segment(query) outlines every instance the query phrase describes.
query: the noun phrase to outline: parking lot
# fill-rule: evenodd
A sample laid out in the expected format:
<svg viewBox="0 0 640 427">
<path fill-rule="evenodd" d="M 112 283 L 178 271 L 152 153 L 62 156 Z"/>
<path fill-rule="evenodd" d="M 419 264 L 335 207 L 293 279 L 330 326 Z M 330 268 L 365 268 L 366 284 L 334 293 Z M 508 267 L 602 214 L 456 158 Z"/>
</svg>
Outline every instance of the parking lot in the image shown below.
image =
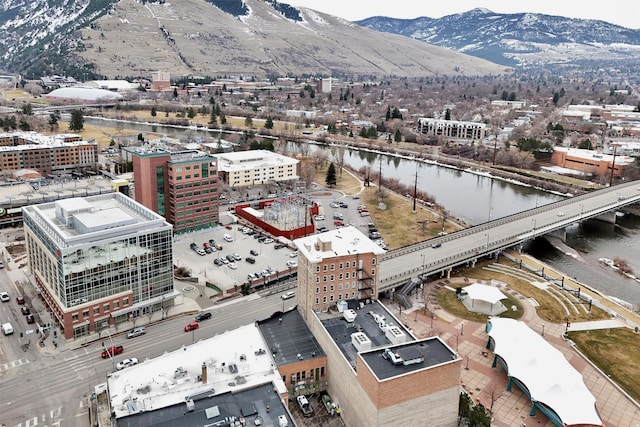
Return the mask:
<svg viewBox="0 0 640 427">
<path fill-rule="evenodd" d="M 256 275 L 253 284 L 267 284 L 296 272 L 297 260 L 292 243 L 285 240 L 286 246 L 282 245 L 276 237 L 266 235 L 259 229 L 252 227 L 256 234 L 247 234 L 242 231 L 245 225 L 235 223 L 237 218 L 227 210 L 221 210 L 220 218 L 221 226 L 211 229 L 177 235 L 174 240 L 174 251 L 177 267 L 187 267 L 193 276 L 212 283 L 224 291 L 240 286 L 250 280 L 248 275 Z M 353 225 L 368 236 L 370 217 L 362 214 L 363 202 L 356 196 L 347 196 L 335 190 L 318 188 L 307 195 L 320 205 L 320 213 L 325 219 L 314 220 L 317 232 L 335 229 L 342 226 Z M 257 233 L 261 233 L 263 238 L 268 240 L 257 239 Z M 210 246 L 209 253 L 205 253 L 205 246 Z M 214 244 L 220 245 L 221 249 L 215 249 Z M 198 252 L 191 248 L 192 244 Z"/>
</svg>

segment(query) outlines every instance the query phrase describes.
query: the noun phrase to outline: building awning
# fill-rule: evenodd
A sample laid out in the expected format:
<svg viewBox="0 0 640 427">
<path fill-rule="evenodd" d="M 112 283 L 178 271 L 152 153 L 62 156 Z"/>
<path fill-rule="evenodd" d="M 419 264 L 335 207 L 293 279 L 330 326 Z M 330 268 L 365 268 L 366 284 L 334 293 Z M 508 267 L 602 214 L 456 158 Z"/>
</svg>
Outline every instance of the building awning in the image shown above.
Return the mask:
<svg viewBox="0 0 640 427">
<path fill-rule="evenodd" d="M 162 303 L 164 300 L 168 300 L 173 299 L 182 294 L 174 289 L 170 294 L 164 294 L 160 296 L 145 300 L 119 310 L 111 312 L 111 317 L 118 317 L 132 312 L 139 309 L 154 305 L 158 303 Z"/>
</svg>

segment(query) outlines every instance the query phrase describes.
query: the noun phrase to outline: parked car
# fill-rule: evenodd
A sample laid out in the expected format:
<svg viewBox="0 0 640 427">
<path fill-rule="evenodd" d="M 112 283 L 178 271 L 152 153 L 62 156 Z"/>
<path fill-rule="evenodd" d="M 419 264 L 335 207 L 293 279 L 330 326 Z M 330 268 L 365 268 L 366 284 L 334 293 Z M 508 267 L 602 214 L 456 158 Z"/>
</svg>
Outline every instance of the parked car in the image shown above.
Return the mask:
<svg viewBox="0 0 640 427">
<path fill-rule="evenodd" d="M 199 323 L 196 321 L 190 323 L 184 327 L 184 331 L 187 332 L 195 330 L 199 328 Z"/>
<path fill-rule="evenodd" d="M 228 267 L 234 270 L 238 268 L 237 264 L 234 262 L 229 262 Z"/>
<path fill-rule="evenodd" d="M 270 238 L 266 238 L 262 243 L 267 244 L 273 243 L 274 241 L 274 240 Z"/>
<path fill-rule="evenodd" d="M 138 364 L 138 359 L 136 358 L 128 358 L 116 364 L 116 368 L 117 370 L 121 370 L 128 367 L 133 366 Z"/>
<path fill-rule="evenodd" d="M 280 243 L 278 243 L 274 245 L 274 249 L 280 249 L 286 247 L 286 244 Z"/>
<path fill-rule="evenodd" d="M 17 304 L 21 305 L 25 304 L 25 300 L 23 296 L 17 296 L 16 299 Z"/>
<path fill-rule="evenodd" d="M 213 252 L 213 248 L 211 246 L 208 242 L 205 242 L 203 245 L 203 249 L 204 249 L 207 254 L 208 252 L 208 254 Z"/>
<path fill-rule="evenodd" d="M 229 260 L 227 258 L 221 257 L 223 258 L 219 258 L 219 261 L 224 265 L 225 265 L 229 264 Z"/>
<path fill-rule="evenodd" d="M 281 298 L 284 300 L 292 298 L 295 296 L 295 292 L 291 291 L 290 291 L 281 295 Z"/>
<path fill-rule="evenodd" d="M 241 261 L 242 259 L 242 257 L 237 253 L 233 253 L 232 256 L 233 257 L 235 261 Z"/>
<path fill-rule="evenodd" d="M 317 215 L 313 218 L 317 221 L 320 221 L 325 220 L 325 216 L 323 215 Z"/>
<path fill-rule="evenodd" d="M 343 214 L 339 212 L 334 212 L 333 217 L 333 219 L 342 220 L 344 219 Z"/>
<path fill-rule="evenodd" d="M 217 242 L 213 239 L 209 239 L 209 244 L 213 247 L 215 247 L 216 243 Z"/>
<path fill-rule="evenodd" d="M 290 260 L 286 262 L 287 267 L 297 267 L 297 262 L 294 260 Z"/>
<path fill-rule="evenodd" d="M 31 314 L 30 314 L 26 316 L 26 320 L 28 324 L 31 324 L 35 323 L 35 319 L 33 315 Z"/>
<path fill-rule="evenodd" d="M 245 261 L 251 264 L 255 264 L 256 260 L 252 257 L 247 257 L 246 256 Z"/>
<path fill-rule="evenodd" d="M 316 231 L 320 233 L 328 231 L 328 228 L 324 226 L 323 226 L 316 228 Z"/>
<path fill-rule="evenodd" d="M 343 221 L 341 220 L 335 220 L 334 223 L 335 226 L 341 227 L 345 225 Z"/>
<path fill-rule="evenodd" d="M 222 246 L 220 244 L 216 243 L 212 246 L 217 250 L 222 250 Z"/>
<path fill-rule="evenodd" d="M 297 401 L 301 410 L 302 410 L 304 416 L 307 417 L 311 417 L 313 413 L 313 409 L 310 404 L 308 400 L 305 395 L 301 395 L 297 397 Z"/>
<path fill-rule="evenodd" d="M 233 238 L 232 236 L 228 234 L 224 234 L 223 238 L 224 238 L 225 241 L 229 242 L 233 242 Z"/>
<path fill-rule="evenodd" d="M 254 240 L 255 239 L 259 239 L 263 237 L 262 233 L 257 233 L 253 235 Z"/>
<path fill-rule="evenodd" d="M 112 346 L 105 349 L 101 352 L 101 356 L 104 360 L 105 359 L 110 356 L 114 356 L 120 354 L 124 351 L 124 349 L 122 345 L 117 345 L 119 346 Z"/>
<path fill-rule="evenodd" d="M 198 245 L 192 242 L 190 245 L 190 248 L 195 251 L 199 248 Z"/>
<path fill-rule="evenodd" d="M 223 265 L 221 261 L 217 258 L 214 259 L 214 264 L 219 266 L 222 265 Z"/>
<path fill-rule="evenodd" d="M 212 313 L 210 312 L 203 312 L 196 315 L 195 320 L 198 322 L 209 319 L 212 317 Z"/>
<path fill-rule="evenodd" d="M 258 256 L 259 254 L 257 250 L 253 249 L 251 249 L 250 252 L 250 254 L 254 256 Z"/>
<path fill-rule="evenodd" d="M 236 261 L 235 260 L 235 259 L 233 255 L 229 254 L 227 256 L 226 254 L 226 259 L 230 262 Z"/>
<path fill-rule="evenodd" d="M 433 248 L 438 248 L 443 244 L 440 242 L 436 242 L 438 243 L 434 243 L 430 246 Z"/>
<path fill-rule="evenodd" d="M 292 258 L 294 258 L 298 256 L 298 251 L 296 251 L 298 250 L 294 251 L 288 255 Z"/>
<path fill-rule="evenodd" d="M 23 315 L 29 315 L 30 313 L 30 309 L 28 307 L 24 306 L 22 308 L 21 306 L 21 311 Z"/>
<path fill-rule="evenodd" d="M 10 297 L 8 293 L 6 292 L 1 292 L 0 295 L 0 301 L 5 302 L 6 302 L 10 301 Z"/>
<path fill-rule="evenodd" d="M 129 339 L 137 337 L 145 334 L 146 333 L 146 329 L 143 327 L 138 327 L 133 329 L 125 336 Z"/>
<path fill-rule="evenodd" d="M 348 204 L 344 202 L 340 202 L 339 205 L 342 208 L 348 208 Z"/>
<path fill-rule="evenodd" d="M 206 255 L 206 251 L 204 249 L 200 248 L 199 247 L 196 251 L 200 256 L 204 256 Z"/>
</svg>

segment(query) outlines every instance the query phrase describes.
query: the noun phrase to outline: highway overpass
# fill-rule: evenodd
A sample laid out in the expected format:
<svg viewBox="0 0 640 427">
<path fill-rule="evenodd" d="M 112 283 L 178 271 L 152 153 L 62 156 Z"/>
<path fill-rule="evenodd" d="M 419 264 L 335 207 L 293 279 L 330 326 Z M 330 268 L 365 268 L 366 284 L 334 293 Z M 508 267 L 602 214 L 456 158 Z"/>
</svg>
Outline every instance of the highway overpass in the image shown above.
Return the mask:
<svg viewBox="0 0 640 427">
<path fill-rule="evenodd" d="M 415 285 L 430 276 L 447 276 L 453 267 L 474 263 L 481 257 L 493 255 L 505 249 L 517 247 L 525 242 L 538 236 L 554 232 L 564 236 L 564 229 L 569 225 L 593 218 L 615 222 L 616 211 L 624 206 L 640 202 L 640 181 L 633 181 L 563 200 L 475 226 L 442 236 L 407 246 L 387 252 L 382 258 L 379 270 L 379 292 L 389 290 L 407 285 L 412 279 Z"/>
</svg>

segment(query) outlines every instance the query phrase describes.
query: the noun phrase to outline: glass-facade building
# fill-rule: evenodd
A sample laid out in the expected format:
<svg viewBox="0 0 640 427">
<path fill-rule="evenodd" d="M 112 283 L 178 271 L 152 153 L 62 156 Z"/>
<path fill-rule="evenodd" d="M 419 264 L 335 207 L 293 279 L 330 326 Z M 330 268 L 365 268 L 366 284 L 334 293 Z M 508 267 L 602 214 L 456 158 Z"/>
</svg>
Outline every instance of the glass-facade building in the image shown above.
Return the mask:
<svg viewBox="0 0 640 427">
<path fill-rule="evenodd" d="M 29 266 L 37 287 L 67 338 L 82 336 L 157 310 L 163 310 L 173 303 L 173 299 L 178 293 L 174 290 L 173 279 L 172 226 L 163 218 L 121 193 L 67 199 L 23 208 L 23 214 Z"/>
</svg>

